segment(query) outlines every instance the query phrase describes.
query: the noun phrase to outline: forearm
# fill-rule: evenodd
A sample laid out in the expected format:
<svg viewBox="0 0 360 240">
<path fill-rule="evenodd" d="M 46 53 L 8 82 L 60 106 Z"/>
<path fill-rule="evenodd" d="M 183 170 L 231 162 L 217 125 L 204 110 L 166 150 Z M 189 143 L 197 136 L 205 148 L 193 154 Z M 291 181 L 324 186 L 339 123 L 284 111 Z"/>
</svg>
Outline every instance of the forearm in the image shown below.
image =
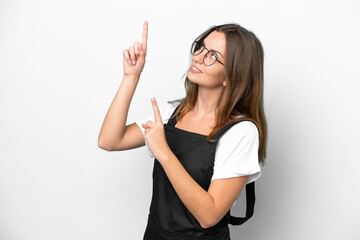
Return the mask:
<svg viewBox="0 0 360 240">
<path fill-rule="evenodd" d="M 215 203 L 211 195 L 206 191 L 192 178 L 179 161 L 174 154 L 170 151 L 160 162 L 171 183 L 181 200 L 187 208 L 198 221 L 203 228 L 206 228 L 214 224 L 215 218 Z"/>
<path fill-rule="evenodd" d="M 110 148 L 115 143 L 120 141 L 124 135 L 129 107 L 134 93 L 139 79 L 134 77 L 124 76 L 119 88 L 112 102 L 106 115 L 99 134 L 98 142 L 99 146 L 106 148 Z"/>
</svg>

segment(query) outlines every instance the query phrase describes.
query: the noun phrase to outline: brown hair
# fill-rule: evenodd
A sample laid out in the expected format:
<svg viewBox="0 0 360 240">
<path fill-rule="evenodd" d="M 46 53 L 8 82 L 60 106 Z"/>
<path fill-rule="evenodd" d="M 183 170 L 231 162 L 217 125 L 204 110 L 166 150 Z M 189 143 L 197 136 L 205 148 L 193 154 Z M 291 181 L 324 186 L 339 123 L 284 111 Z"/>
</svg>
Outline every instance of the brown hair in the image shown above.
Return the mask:
<svg viewBox="0 0 360 240">
<path fill-rule="evenodd" d="M 213 135 L 228 123 L 246 120 L 251 121 L 256 125 L 259 132 L 259 148 L 258 152 L 259 162 L 263 164 L 266 156 L 267 130 L 267 125 L 264 112 L 263 99 L 263 69 L 264 55 L 262 45 L 258 38 L 251 32 L 242 27 L 238 24 L 222 24 L 224 25 L 213 26 L 197 37 L 196 40 L 202 42 L 212 31 L 224 32 L 226 39 L 226 54 L 225 77 L 227 84 L 224 90 L 216 111 L 216 115 L 215 126 L 206 139 L 210 142 L 214 142 L 211 138 Z M 197 100 L 198 90 L 198 85 L 193 83 L 186 77 L 185 82 L 186 98 L 175 100 L 168 103 L 179 101 L 181 102 L 177 111 L 174 116 L 179 115 L 178 119 L 180 119 L 187 113 L 193 109 Z M 238 118 L 239 114 L 244 117 Z"/>
</svg>

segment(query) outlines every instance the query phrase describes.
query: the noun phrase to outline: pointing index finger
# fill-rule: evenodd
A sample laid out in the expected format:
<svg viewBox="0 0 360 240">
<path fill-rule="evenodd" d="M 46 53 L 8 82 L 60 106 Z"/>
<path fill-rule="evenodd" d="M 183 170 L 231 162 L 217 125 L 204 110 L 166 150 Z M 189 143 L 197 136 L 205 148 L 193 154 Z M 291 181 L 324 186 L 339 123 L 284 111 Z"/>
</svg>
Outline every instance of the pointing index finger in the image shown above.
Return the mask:
<svg viewBox="0 0 360 240">
<path fill-rule="evenodd" d="M 143 25 L 142 41 L 141 46 L 146 52 L 147 45 L 148 31 L 148 23 L 146 20 Z"/>
<path fill-rule="evenodd" d="M 155 98 L 153 98 L 151 99 L 154 113 L 155 121 L 156 122 L 162 122 L 161 115 L 156 101 Z"/>
</svg>

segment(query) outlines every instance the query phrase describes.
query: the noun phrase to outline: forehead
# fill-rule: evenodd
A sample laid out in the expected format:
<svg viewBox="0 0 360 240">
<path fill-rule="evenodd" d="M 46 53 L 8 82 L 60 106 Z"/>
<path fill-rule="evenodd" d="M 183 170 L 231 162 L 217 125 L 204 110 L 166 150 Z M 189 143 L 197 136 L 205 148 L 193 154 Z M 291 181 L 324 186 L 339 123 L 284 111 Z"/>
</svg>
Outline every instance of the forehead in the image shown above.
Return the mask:
<svg viewBox="0 0 360 240">
<path fill-rule="evenodd" d="M 204 40 L 204 42 L 205 46 L 209 49 L 212 49 L 218 51 L 224 56 L 225 56 L 226 44 L 226 38 L 224 33 L 223 32 L 219 32 L 215 30 L 216 31 L 211 32 Z"/>
</svg>

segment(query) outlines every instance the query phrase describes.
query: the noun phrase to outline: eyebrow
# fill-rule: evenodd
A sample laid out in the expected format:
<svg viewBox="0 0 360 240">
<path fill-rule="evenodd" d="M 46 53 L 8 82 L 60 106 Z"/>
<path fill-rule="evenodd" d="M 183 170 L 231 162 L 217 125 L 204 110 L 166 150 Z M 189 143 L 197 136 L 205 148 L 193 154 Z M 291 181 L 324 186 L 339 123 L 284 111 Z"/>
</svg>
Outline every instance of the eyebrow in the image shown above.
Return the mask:
<svg viewBox="0 0 360 240">
<path fill-rule="evenodd" d="M 222 53 L 218 51 L 213 49 L 208 49 L 214 51 L 218 53 L 224 58 L 226 58 L 221 54 Z M 203 44 L 206 48 L 205 42 L 206 41 L 203 41 Z"/>
</svg>

